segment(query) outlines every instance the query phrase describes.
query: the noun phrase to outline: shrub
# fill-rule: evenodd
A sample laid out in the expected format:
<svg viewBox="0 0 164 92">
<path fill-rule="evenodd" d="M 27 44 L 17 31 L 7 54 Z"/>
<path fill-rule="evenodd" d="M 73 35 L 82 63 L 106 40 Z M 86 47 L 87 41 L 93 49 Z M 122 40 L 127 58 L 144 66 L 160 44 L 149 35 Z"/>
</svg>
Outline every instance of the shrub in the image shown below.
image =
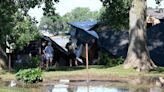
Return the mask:
<svg viewBox="0 0 164 92">
<path fill-rule="evenodd" d="M 43 80 L 42 75 L 42 70 L 39 68 L 35 68 L 31 69 L 27 69 L 21 70 L 20 71 L 16 73 L 16 79 L 22 81 L 26 83 L 32 83 L 41 82 Z"/>
<path fill-rule="evenodd" d="M 22 58 L 22 62 L 18 63 L 14 63 L 14 69 L 17 70 L 24 69 L 33 68 L 37 68 L 38 67 L 40 63 L 40 59 L 39 56 L 35 56 L 33 57 L 29 60 L 23 60 Z"/>
<path fill-rule="evenodd" d="M 32 57 L 30 61 L 28 66 L 31 68 L 35 68 L 39 66 L 40 62 L 40 60 L 39 56 L 34 56 L 36 57 Z"/>
<path fill-rule="evenodd" d="M 124 62 L 124 58 L 122 57 L 112 57 L 106 53 L 102 53 L 100 56 L 100 60 L 98 62 L 99 65 L 104 65 L 112 67 L 118 65 L 122 64 Z"/>
</svg>

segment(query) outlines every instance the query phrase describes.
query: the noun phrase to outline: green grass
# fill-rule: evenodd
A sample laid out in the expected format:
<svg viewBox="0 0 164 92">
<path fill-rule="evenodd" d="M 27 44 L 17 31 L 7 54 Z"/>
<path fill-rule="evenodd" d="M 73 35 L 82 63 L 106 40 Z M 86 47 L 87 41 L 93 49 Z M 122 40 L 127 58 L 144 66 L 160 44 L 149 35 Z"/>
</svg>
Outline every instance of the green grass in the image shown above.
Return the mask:
<svg viewBox="0 0 164 92">
<path fill-rule="evenodd" d="M 137 76 L 135 77 L 141 76 L 145 76 L 149 77 L 154 76 L 152 77 L 156 76 L 160 76 L 164 77 L 164 67 L 160 67 L 157 69 L 153 71 L 149 72 L 137 72 L 136 70 L 132 69 L 125 69 L 124 70 L 123 65 L 119 65 L 119 66 L 112 67 L 98 66 L 89 66 L 89 74 L 92 74 L 94 76 L 100 76 L 102 75 L 107 76 L 105 75 L 109 76 L 124 77 Z M 60 67 L 56 68 L 52 67 L 48 69 L 50 70 L 46 71 L 44 71 L 43 75 L 43 79 L 46 78 L 54 78 L 58 76 L 58 77 L 69 76 L 83 75 L 87 73 L 86 72 L 85 66 L 79 66 L 77 67 Z M 3 78 L 1 79 L 6 80 L 15 79 L 15 75 L 14 73 L 2 72 L 4 73 L 0 73 L 0 78 Z"/>
<path fill-rule="evenodd" d="M 137 72 L 136 70 L 132 69 L 125 69 L 124 70 L 123 65 L 119 65 L 119 66 L 112 67 L 98 66 L 90 66 L 89 69 L 89 73 L 95 76 L 105 75 L 109 75 L 121 77 L 137 76 L 163 76 L 164 78 L 164 67 L 159 67 L 157 70 L 149 72 Z M 52 71 L 44 72 L 44 77 L 55 76 L 70 76 L 79 75 L 86 74 L 86 71 L 85 67 L 76 67 L 78 68 L 74 67 L 73 68 L 67 67 L 60 67 L 62 68 L 57 68 L 55 71 L 55 69 Z M 50 70 L 52 70 L 51 68 Z"/>
</svg>

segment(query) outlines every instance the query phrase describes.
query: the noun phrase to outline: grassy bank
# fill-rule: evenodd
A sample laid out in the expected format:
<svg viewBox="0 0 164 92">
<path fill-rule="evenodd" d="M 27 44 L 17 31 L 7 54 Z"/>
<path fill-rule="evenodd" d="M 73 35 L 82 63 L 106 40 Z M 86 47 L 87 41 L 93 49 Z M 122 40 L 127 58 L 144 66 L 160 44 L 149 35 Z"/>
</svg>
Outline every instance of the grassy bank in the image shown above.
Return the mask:
<svg viewBox="0 0 164 92">
<path fill-rule="evenodd" d="M 127 77 L 131 77 L 146 76 L 151 77 L 160 76 L 164 77 L 164 67 L 159 67 L 157 70 L 149 72 L 138 72 L 133 69 L 124 69 L 122 65 L 118 65 L 120 66 L 111 67 L 99 66 L 90 66 L 88 71 L 89 73 L 89 77 L 95 79 L 103 79 L 104 77 L 104 80 L 108 78 L 115 78 L 120 77 L 118 78 Z M 84 66 L 80 66 L 78 67 L 59 67 L 55 68 L 53 67 L 49 68 L 49 70 L 48 71 L 44 71 L 43 76 L 44 79 L 55 79 L 53 80 L 62 78 L 79 79 L 86 79 L 87 77 L 87 71 Z M 0 78 L 3 80 L 8 80 L 15 79 L 15 73 L 9 73 L 4 71 L 0 73 Z"/>
</svg>

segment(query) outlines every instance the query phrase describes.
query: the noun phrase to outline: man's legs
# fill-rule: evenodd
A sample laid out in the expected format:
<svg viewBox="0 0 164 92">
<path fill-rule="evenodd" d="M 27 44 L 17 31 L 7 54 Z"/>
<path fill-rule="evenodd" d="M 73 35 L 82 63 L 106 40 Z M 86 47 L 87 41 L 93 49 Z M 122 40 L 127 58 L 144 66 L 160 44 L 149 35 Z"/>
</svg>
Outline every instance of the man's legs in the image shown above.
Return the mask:
<svg viewBox="0 0 164 92">
<path fill-rule="evenodd" d="M 71 68 L 72 66 L 72 59 L 69 59 L 69 62 Z"/>
<path fill-rule="evenodd" d="M 46 59 L 44 55 L 41 55 L 41 60 L 40 67 L 43 68 L 44 67 L 45 59 Z"/>
<path fill-rule="evenodd" d="M 53 58 L 51 56 L 49 60 L 50 62 L 50 66 L 52 66 L 52 64 Z"/>
<path fill-rule="evenodd" d="M 75 65 L 78 66 L 77 60 L 75 58 Z"/>
<path fill-rule="evenodd" d="M 48 68 L 50 59 L 49 57 L 46 57 L 46 68 Z"/>
</svg>

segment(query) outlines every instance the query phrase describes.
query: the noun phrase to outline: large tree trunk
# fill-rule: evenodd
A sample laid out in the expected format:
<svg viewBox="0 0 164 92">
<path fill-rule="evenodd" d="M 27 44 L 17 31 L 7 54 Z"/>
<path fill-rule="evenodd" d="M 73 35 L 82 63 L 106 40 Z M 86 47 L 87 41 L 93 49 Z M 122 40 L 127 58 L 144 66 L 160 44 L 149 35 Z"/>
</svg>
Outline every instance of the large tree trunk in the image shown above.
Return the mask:
<svg viewBox="0 0 164 92">
<path fill-rule="evenodd" d="M 136 71 L 148 71 L 155 68 L 156 66 L 151 59 L 149 55 L 148 48 L 147 49 L 147 44 L 146 39 L 147 41 L 146 26 L 145 20 L 146 18 L 146 0 L 133 0 L 131 8 L 129 14 L 130 14 L 129 19 L 130 17 L 130 27 L 129 32 L 130 42 L 126 59 L 124 63 L 124 67 L 127 68 L 134 68 L 138 70 Z"/>
<path fill-rule="evenodd" d="M 7 56 L 5 52 L 0 45 L 0 70 L 5 69 L 7 69 L 6 63 L 7 61 Z"/>
</svg>

